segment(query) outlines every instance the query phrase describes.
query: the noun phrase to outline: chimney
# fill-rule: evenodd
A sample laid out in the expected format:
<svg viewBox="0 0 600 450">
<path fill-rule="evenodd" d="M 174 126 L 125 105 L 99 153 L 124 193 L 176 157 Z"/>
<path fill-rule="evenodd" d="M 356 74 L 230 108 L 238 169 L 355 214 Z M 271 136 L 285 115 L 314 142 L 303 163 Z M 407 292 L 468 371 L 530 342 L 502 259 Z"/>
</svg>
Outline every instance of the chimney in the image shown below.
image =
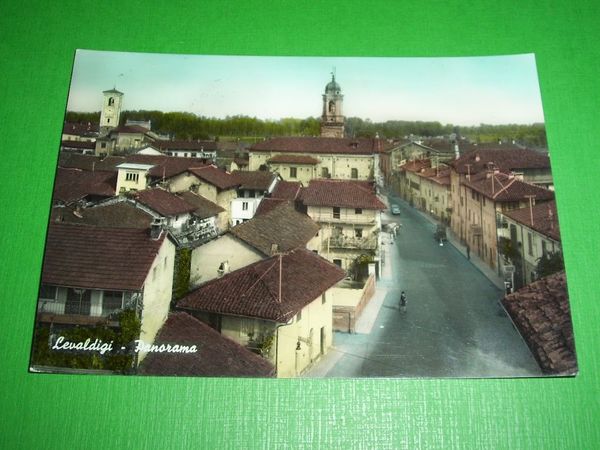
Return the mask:
<svg viewBox="0 0 600 450">
<path fill-rule="evenodd" d="M 279 248 L 278 244 L 274 243 L 272 243 L 271 246 L 270 255 L 274 255 L 278 253 L 279 252 Z"/>
<path fill-rule="evenodd" d="M 162 233 L 163 229 L 163 223 L 162 219 L 158 218 L 155 218 L 152 223 L 150 229 L 150 235 L 152 240 L 158 240 L 160 237 Z"/>
<path fill-rule="evenodd" d="M 223 277 L 226 274 L 230 272 L 230 267 L 228 261 L 223 261 L 219 266 L 217 273 L 218 277 L 219 278 Z"/>
<path fill-rule="evenodd" d="M 455 159 L 458 159 L 460 156 L 458 143 L 455 143 L 454 146 Z"/>
</svg>

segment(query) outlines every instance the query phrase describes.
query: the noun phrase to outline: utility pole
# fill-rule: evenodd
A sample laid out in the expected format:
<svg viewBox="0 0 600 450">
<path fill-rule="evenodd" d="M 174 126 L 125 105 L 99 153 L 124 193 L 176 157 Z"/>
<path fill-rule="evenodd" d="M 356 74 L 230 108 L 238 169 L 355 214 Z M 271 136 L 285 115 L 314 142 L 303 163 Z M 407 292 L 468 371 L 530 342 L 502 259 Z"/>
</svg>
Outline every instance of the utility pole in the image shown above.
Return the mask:
<svg viewBox="0 0 600 450">
<path fill-rule="evenodd" d="M 533 212 L 533 200 L 535 199 L 536 195 L 525 195 L 525 197 L 529 199 L 530 218 L 530 225 L 532 226 L 534 225 Z"/>
</svg>

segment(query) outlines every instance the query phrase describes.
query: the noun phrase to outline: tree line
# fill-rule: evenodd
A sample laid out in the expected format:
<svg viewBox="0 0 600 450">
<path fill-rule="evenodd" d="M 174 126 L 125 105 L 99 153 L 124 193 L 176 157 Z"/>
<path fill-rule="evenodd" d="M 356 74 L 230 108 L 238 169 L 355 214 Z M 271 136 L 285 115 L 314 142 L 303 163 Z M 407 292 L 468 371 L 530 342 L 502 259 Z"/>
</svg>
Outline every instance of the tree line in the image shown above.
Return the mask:
<svg viewBox="0 0 600 450">
<path fill-rule="evenodd" d="M 283 136 L 318 136 L 320 132 L 320 118 L 311 117 L 303 119 L 293 118 L 284 118 L 277 120 L 265 120 L 247 116 L 229 116 L 223 119 L 201 116 L 185 112 L 139 111 L 123 111 L 120 118 L 122 125 L 127 120 L 151 120 L 153 132 L 168 135 L 174 139 L 208 139 L 221 137 L 252 138 Z M 427 137 L 446 136 L 454 133 L 479 143 L 495 142 L 499 139 L 516 141 L 531 146 L 547 148 L 545 128 L 543 123 L 527 124 L 511 124 L 499 125 L 481 124 L 477 126 L 459 127 L 452 124 L 442 124 L 436 121 L 410 121 L 392 120 L 384 122 L 373 122 L 367 119 L 348 117 L 345 123 L 347 135 L 353 137 L 378 137 L 390 139 L 405 138 L 411 136 Z M 85 113 L 68 111 L 65 120 L 69 122 L 87 122 L 98 123 L 100 119 L 100 112 Z"/>
</svg>

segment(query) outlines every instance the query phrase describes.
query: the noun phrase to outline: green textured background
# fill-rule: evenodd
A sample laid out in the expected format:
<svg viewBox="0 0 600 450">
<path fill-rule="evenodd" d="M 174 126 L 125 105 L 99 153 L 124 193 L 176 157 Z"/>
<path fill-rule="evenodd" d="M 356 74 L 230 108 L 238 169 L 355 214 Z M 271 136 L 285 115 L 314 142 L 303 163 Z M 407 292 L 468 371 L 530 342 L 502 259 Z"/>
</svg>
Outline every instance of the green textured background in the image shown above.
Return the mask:
<svg viewBox="0 0 600 450">
<path fill-rule="evenodd" d="M 171 2 L 112 1 L 14 2 L 0 1 L 0 165 L 3 181 L 0 190 L 0 247 L 2 259 L 0 277 L 0 448 L 297 448 L 454 448 L 599 448 L 598 335 L 599 292 L 598 287 L 598 208 L 600 97 L 600 6 L 595 1 L 549 2 L 522 1 L 340 2 L 283 1 Z M 536 53 L 557 194 L 580 368 L 579 377 L 568 379 L 440 380 L 265 380 L 72 376 L 28 374 L 27 367 L 47 216 L 73 56 L 75 48 L 205 54 L 384 56 L 449 56 Z"/>
</svg>

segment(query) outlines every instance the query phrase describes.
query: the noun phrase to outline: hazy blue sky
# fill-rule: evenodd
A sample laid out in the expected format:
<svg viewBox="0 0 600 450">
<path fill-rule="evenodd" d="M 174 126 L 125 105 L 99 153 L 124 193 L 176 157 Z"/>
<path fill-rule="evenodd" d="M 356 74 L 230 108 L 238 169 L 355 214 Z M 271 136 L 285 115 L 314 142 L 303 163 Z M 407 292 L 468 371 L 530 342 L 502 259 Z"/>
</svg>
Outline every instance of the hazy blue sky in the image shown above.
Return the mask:
<svg viewBox="0 0 600 450">
<path fill-rule="evenodd" d="M 319 117 L 321 113 L 323 93 L 333 67 L 344 96 L 344 114 L 374 121 L 397 120 L 429 120 L 461 125 L 544 122 L 534 55 L 457 58 L 355 58 L 323 57 L 244 57 L 122 53 L 79 50 L 76 55 L 67 109 L 75 111 L 100 111 L 103 91 L 115 87 L 125 93 L 123 108 L 127 110 L 148 109 L 167 111 L 184 111 L 206 116 L 222 118 L 229 115 L 246 115 L 266 119 Z"/>
</svg>

